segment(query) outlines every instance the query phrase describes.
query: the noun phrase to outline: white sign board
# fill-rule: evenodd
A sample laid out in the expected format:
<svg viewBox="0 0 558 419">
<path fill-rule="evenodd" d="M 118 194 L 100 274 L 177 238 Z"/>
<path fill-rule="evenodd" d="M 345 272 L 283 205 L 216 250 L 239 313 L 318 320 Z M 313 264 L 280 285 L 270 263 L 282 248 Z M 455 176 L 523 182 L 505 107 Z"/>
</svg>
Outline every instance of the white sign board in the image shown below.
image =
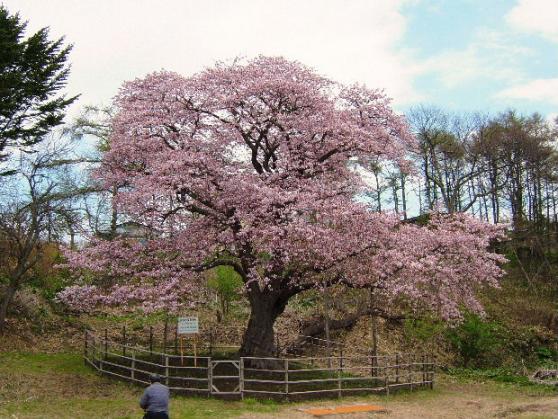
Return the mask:
<svg viewBox="0 0 558 419">
<path fill-rule="evenodd" d="M 188 317 L 178 317 L 178 328 L 177 330 L 178 334 L 195 334 L 199 332 L 199 325 L 197 316 L 192 316 Z"/>
</svg>

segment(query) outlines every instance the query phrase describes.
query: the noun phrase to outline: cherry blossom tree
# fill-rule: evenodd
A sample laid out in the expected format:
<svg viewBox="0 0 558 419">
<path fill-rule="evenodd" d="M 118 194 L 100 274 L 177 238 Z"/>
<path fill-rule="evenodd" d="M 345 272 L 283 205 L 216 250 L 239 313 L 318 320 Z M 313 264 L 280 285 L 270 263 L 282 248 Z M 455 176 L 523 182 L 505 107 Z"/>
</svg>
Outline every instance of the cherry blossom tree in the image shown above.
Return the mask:
<svg viewBox="0 0 558 419">
<path fill-rule="evenodd" d="M 67 288 L 58 298 L 77 308 L 90 309 L 100 304 L 140 304 L 144 310 L 178 310 L 190 303 L 204 280 L 203 271 L 222 264 L 232 267 L 243 280 L 251 311 L 240 354 L 262 356 L 274 353 L 273 324 L 288 304 L 290 298 L 303 291 L 340 284 L 369 288 L 389 299 L 403 299 L 434 310 L 447 318 L 459 316 L 459 307 L 481 310 L 474 291 L 481 284 L 497 285 L 502 257 L 487 251 L 489 241 L 502 235 L 502 229 L 459 214 L 450 216 L 432 214 L 430 222 L 424 226 L 402 222 L 393 214 L 373 213 L 354 198 L 367 187 L 360 177 L 371 158 L 411 169 L 406 154 L 415 145 L 403 117 L 394 113 L 382 92 L 357 85 L 345 86 L 328 80 L 303 65 L 280 58 L 259 57 L 249 61 L 221 64 L 188 78 L 169 72 L 158 72 L 125 84 L 117 97 L 110 147 L 97 174 L 108 185 L 118 187 L 117 202 L 119 212 L 152 231 L 145 240 L 118 239 L 110 241 L 94 240 L 84 251 L 68 253 L 68 263 L 75 271 L 93 273 L 96 280 Z"/>
</svg>

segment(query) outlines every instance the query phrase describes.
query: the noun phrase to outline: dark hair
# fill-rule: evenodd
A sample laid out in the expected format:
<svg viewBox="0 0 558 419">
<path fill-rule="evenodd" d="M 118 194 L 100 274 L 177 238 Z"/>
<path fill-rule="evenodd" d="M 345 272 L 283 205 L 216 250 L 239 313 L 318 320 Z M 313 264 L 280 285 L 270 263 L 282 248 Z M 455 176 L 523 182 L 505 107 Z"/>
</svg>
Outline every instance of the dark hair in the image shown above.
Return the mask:
<svg viewBox="0 0 558 419">
<path fill-rule="evenodd" d="M 161 382 L 161 376 L 158 374 L 151 374 L 150 377 L 150 381 L 153 383 L 157 382 Z"/>
</svg>

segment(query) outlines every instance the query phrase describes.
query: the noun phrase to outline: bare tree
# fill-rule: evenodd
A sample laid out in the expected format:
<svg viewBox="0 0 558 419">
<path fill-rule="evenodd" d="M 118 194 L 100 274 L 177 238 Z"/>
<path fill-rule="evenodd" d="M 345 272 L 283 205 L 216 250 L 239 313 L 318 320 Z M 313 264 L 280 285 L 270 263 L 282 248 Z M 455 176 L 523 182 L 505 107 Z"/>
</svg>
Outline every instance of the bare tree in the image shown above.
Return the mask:
<svg viewBox="0 0 558 419">
<path fill-rule="evenodd" d="M 454 115 L 448 114 L 437 108 L 421 106 L 412 110 L 409 115 L 409 119 L 419 142 L 419 151 L 417 157 L 420 164 L 424 186 L 424 203 L 423 207 L 427 210 L 432 209 L 437 202 L 441 202 L 449 213 L 456 212 L 475 211 L 475 205 L 479 212 L 486 214 L 486 208 L 479 206 L 483 204 L 484 200 L 498 186 L 497 177 L 491 185 L 486 182 L 486 175 L 491 169 L 497 171 L 502 164 L 498 155 L 491 155 L 493 167 L 486 164 L 485 130 L 489 119 L 479 114 L 470 114 Z"/>
<path fill-rule="evenodd" d="M 3 333 L 8 309 L 18 289 L 28 281 L 35 266 L 40 259 L 46 246 L 53 242 L 59 241 L 69 233 L 72 241 L 79 223 L 79 215 L 74 206 L 75 198 L 90 191 L 87 186 L 79 186 L 74 182 L 68 165 L 60 163 L 71 151 L 68 145 L 51 139 L 45 141 L 39 151 L 32 155 L 21 155 L 20 168 L 17 174 L 4 179 L 0 195 L 0 245 L 2 249 L 0 253 L 0 277 L 3 278 L 4 287 L 0 304 L 0 333 Z"/>
<path fill-rule="evenodd" d="M 78 117 L 65 128 L 65 134 L 76 140 L 81 140 L 88 137 L 94 139 L 95 145 L 94 150 L 86 160 L 92 164 L 93 169 L 101 160 L 102 154 L 110 149 L 111 121 L 116 111 L 111 107 L 95 106 L 85 106 Z M 121 220 L 114 200 L 119 188 L 115 186 L 107 189 L 97 182 L 92 174 L 87 173 L 89 184 L 98 190 L 94 196 L 84 196 L 81 205 L 91 234 L 111 239 L 116 236 L 118 227 Z"/>
</svg>

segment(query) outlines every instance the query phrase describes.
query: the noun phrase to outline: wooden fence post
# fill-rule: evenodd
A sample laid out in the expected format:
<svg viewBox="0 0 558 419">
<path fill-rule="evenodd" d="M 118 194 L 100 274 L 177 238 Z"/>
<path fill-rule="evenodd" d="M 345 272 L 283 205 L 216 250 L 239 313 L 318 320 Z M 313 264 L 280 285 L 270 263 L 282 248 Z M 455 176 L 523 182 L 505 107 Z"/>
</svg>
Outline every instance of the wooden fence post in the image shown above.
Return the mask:
<svg viewBox="0 0 558 419">
<path fill-rule="evenodd" d="M 410 354 L 409 353 L 408 370 L 408 371 L 410 386 L 411 392 L 413 389 L 413 365 L 414 357 Z"/>
<path fill-rule="evenodd" d="M 331 369 L 332 367 L 332 361 L 331 359 L 332 355 L 330 337 L 330 331 L 329 324 L 330 320 L 329 315 L 329 294 L 327 289 L 324 289 L 323 295 L 324 297 L 324 309 L 323 307 L 324 313 L 325 330 L 326 344 L 327 353 L 328 361 L 328 368 Z"/>
<path fill-rule="evenodd" d="M 389 396 L 389 374 L 387 366 L 387 358 L 386 360 L 386 365 L 384 369 L 384 383 L 386 394 L 386 396 Z"/>
<path fill-rule="evenodd" d="M 399 367 L 400 361 L 400 357 L 399 353 L 396 353 L 396 357 L 395 362 L 396 362 L 395 371 L 395 378 L 396 384 L 399 384 L 399 371 L 400 365 Z"/>
<path fill-rule="evenodd" d="M 375 355 L 374 352 L 371 358 L 371 373 L 373 377 L 377 377 L 379 376 L 378 371 L 378 359 L 377 352 Z"/>
<path fill-rule="evenodd" d="M 169 386 L 169 359 L 168 355 L 165 354 L 164 357 L 165 365 L 165 369 L 166 385 Z"/>
<path fill-rule="evenodd" d="M 426 386 L 426 364 L 425 357 L 424 353 L 421 357 L 422 361 L 422 385 L 423 387 Z"/>
<path fill-rule="evenodd" d="M 342 396 L 342 374 L 343 368 L 342 357 L 339 358 L 339 363 L 337 375 L 338 391 L 338 397 L 341 398 Z"/>
<path fill-rule="evenodd" d="M 435 360 L 433 355 L 431 355 L 430 358 L 430 363 L 429 367 L 430 371 L 430 388 L 433 389 L 434 382 L 435 366 Z"/>
<path fill-rule="evenodd" d="M 342 373 L 343 371 L 344 364 L 343 359 L 343 349 L 341 346 L 340 351 L 340 367 Z"/>
<path fill-rule="evenodd" d="M 210 330 L 209 333 L 209 355 L 212 356 L 213 349 L 214 343 L 214 335 L 213 330 Z"/>
<path fill-rule="evenodd" d="M 131 369 L 131 379 L 134 380 L 135 380 L 135 360 L 136 356 L 135 352 L 132 352 Z"/>
<path fill-rule="evenodd" d="M 285 359 L 284 362 L 284 371 L 285 391 L 285 397 L 288 401 L 289 387 L 289 366 L 288 359 Z"/>
<path fill-rule="evenodd" d="M 208 370 L 207 368 L 208 374 L 208 391 L 210 396 L 212 394 L 213 382 L 213 373 L 212 369 L 213 369 L 212 359 L 210 358 L 208 358 Z"/>
<path fill-rule="evenodd" d="M 242 357 L 240 358 L 239 367 L 239 388 L 241 399 L 242 401 L 244 398 L 244 358 Z"/>
</svg>

